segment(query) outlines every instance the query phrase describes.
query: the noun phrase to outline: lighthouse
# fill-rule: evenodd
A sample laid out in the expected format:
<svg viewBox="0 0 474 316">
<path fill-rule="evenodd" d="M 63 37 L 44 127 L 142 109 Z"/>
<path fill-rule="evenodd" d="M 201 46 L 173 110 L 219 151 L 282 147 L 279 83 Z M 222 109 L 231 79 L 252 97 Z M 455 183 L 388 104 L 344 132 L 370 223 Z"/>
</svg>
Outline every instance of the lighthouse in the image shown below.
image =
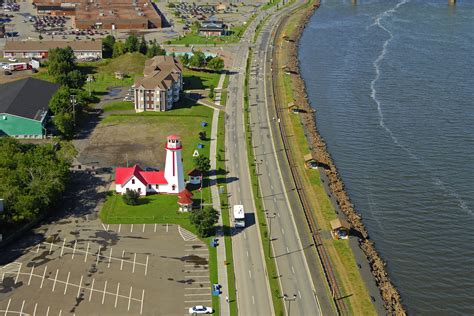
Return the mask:
<svg viewBox="0 0 474 316">
<path fill-rule="evenodd" d="M 182 148 L 180 137 L 176 135 L 171 135 L 167 137 L 166 147 L 165 145 L 166 153 L 165 174 L 165 178 L 168 183 L 168 193 L 175 194 L 180 192 L 185 189 L 184 175 L 183 171 L 182 156 L 181 152 Z"/>
</svg>

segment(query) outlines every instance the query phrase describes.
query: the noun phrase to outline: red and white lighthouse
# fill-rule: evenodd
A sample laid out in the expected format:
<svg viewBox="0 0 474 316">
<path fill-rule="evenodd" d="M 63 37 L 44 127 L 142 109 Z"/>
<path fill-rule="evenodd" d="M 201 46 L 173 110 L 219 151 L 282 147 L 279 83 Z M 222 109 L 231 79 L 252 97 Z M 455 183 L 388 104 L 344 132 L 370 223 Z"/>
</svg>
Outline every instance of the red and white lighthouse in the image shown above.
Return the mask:
<svg viewBox="0 0 474 316">
<path fill-rule="evenodd" d="M 165 178 L 168 183 L 168 188 L 167 193 L 178 193 L 185 189 L 185 185 L 181 151 L 182 147 L 181 141 L 179 136 L 175 135 L 171 135 L 167 137 L 166 148 Z"/>
</svg>

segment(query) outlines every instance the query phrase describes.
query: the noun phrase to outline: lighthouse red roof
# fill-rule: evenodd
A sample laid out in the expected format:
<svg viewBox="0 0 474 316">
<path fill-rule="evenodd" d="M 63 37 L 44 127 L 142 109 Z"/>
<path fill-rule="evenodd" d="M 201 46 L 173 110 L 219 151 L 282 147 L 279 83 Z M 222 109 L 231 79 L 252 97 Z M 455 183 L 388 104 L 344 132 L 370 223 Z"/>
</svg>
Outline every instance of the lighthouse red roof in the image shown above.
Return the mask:
<svg viewBox="0 0 474 316">
<path fill-rule="evenodd" d="M 191 198 L 193 195 L 189 190 L 185 188 L 186 189 L 184 189 L 178 193 L 178 196 L 181 197 L 187 197 Z"/>
<path fill-rule="evenodd" d="M 168 140 L 173 139 L 171 140 L 175 139 L 173 140 L 178 140 L 181 138 L 177 135 L 173 134 L 171 136 L 170 134 L 167 138 Z"/>
<path fill-rule="evenodd" d="M 115 183 L 123 185 L 127 183 L 132 177 L 136 177 L 139 181 L 146 185 L 151 184 L 168 184 L 163 171 L 143 171 L 138 164 L 133 167 L 123 168 L 116 168 Z"/>
</svg>

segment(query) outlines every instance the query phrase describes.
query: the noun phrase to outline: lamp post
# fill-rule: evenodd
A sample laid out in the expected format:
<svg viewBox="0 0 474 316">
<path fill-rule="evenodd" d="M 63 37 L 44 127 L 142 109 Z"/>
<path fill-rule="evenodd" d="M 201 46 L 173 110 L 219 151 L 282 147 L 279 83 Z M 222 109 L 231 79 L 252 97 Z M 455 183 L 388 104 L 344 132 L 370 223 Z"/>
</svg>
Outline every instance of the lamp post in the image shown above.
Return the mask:
<svg viewBox="0 0 474 316">
<path fill-rule="evenodd" d="M 76 126 L 76 114 L 75 109 L 76 101 L 75 97 L 76 97 L 73 93 L 70 97 L 70 100 L 72 104 L 73 113 L 74 127 Z"/>
<path fill-rule="evenodd" d="M 272 239 L 271 235 L 272 229 L 271 222 L 272 224 L 272 219 L 276 217 L 276 213 L 274 211 L 272 215 L 271 216 L 267 210 L 266 213 L 266 218 L 268 219 L 269 225 L 269 241 L 268 252 L 270 259 L 271 257 L 270 253 L 271 248 L 270 250 Z"/>
<path fill-rule="evenodd" d="M 290 297 L 286 294 L 284 294 L 283 297 L 284 301 L 287 301 L 288 303 L 288 305 L 287 316 L 290 316 L 291 301 L 295 301 L 297 297 L 296 293 L 295 295 L 294 293 L 293 297 Z"/>
</svg>

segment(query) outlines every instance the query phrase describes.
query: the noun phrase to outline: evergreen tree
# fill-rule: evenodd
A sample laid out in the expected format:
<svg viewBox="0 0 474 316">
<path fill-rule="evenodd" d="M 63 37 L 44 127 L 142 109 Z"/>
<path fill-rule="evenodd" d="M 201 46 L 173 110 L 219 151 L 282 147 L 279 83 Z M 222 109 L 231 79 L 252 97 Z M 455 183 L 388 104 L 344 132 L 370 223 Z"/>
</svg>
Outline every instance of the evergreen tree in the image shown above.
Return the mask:
<svg viewBox="0 0 474 316">
<path fill-rule="evenodd" d="M 124 47 L 124 51 L 127 52 L 131 53 L 139 51 L 140 45 L 138 37 L 136 35 L 132 34 L 133 35 L 128 36 L 125 42 Z"/>
<path fill-rule="evenodd" d="M 119 41 L 116 41 L 113 46 L 113 50 L 112 57 L 115 58 L 116 58 L 124 54 L 125 52 L 124 46 L 123 42 Z"/>
<path fill-rule="evenodd" d="M 113 50 L 115 42 L 116 41 L 114 36 L 110 35 L 108 35 L 102 40 L 103 50 L 103 54 L 104 58 L 111 58 L 113 53 Z"/>
<path fill-rule="evenodd" d="M 144 37 L 145 36 L 142 36 L 139 46 L 139 52 L 145 55 L 147 54 L 147 50 L 148 48 L 147 43 Z"/>
</svg>

